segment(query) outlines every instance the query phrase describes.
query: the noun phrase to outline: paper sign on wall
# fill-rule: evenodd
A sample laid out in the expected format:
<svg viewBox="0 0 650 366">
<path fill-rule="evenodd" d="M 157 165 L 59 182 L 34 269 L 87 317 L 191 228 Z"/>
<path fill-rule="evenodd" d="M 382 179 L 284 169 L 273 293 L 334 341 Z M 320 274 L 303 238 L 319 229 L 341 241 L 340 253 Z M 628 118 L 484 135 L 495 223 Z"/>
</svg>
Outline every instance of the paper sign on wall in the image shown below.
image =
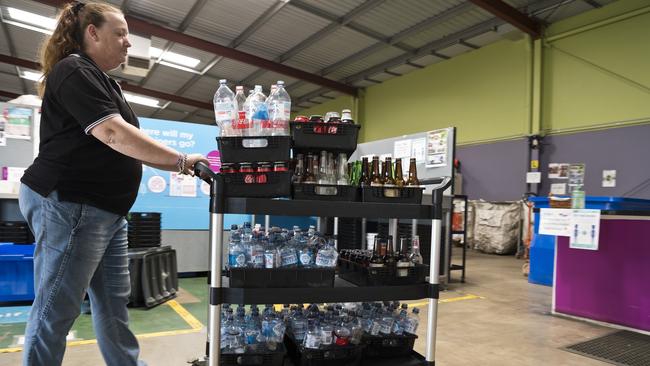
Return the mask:
<svg viewBox="0 0 650 366">
<path fill-rule="evenodd" d="M 427 132 L 426 161 L 426 167 L 441 167 L 447 165 L 448 131 L 444 129 Z"/>
<path fill-rule="evenodd" d="M 549 163 L 548 166 L 548 178 L 551 179 L 568 179 L 569 164 L 563 163 Z"/>
<path fill-rule="evenodd" d="M 526 183 L 532 184 L 541 183 L 541 172 L 527 172 L 526 179 Z"/>
<path fill-rule="evenodd" d="M 567 184 L 565 183 L 552 183 L 550 189 L 550 193 L 553 195 L 565 195 L 566 193 L 566 188 Z"/>
<path fill-rule="evenodd" d="M 394 146 L 393 153 L 394 158 L 410 159 L 412 150 L 412 140 L 408 139 L 404 139 L 406 140 L 399 140 L 394 142 Z"/>
<path fill-rule="evenodd" d="M 586 209 L 572 209 L 572 215 L 570 231 L 570 248 L 592 250 L 598 250 L 599 238 L 600 210 Z"/>
<path fill-rule="evenodd" d="M 543 208 L 540 211 L 540 220 L 539 233 L 544 235 L 565 236 L 571 236 L 571 219 L 572 213 L 570 209 Z"/>
<path fill-rule="evenodd" d="M 411 157 L 416 159 L 417 164 L 418 163 L 422 163 L 425 161 L 426 151 L 426 139 L 424 138 L 420 138 L 416 139 L 412 139 L 412 148 Z"/>
<path fill-rule="evenodd" d="M 602 187 L 616 187 L 616 170 L 603 170 L 602 183 Z"/>
</svg>

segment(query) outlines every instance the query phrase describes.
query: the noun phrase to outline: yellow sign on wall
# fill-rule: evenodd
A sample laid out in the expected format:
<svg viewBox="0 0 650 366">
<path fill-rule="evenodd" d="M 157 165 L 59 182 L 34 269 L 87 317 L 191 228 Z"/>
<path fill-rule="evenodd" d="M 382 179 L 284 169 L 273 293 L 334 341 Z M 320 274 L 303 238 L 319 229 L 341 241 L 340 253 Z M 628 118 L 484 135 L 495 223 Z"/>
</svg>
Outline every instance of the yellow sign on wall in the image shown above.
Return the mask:
<svg viewBox="0 0 650 366">
<path fill-rule="evenodd" d="M 532 170 L 533 169 L 538 169 L 539 167 L 539 160 L 531 160 L 530 165 Z"/>
</svg>

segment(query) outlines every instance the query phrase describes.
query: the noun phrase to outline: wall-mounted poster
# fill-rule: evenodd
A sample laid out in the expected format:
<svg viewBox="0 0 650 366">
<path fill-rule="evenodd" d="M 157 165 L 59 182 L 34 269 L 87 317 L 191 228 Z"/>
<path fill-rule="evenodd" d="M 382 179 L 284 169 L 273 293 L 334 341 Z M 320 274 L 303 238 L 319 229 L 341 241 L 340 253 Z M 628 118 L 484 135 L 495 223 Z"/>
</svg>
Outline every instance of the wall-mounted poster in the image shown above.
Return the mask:
<svg viewBox="0 0 650 366">
<path fill-rule="evenodd" d="M 548 168 L 548 178 L 551 179 L 567 179 L 568 177 L 569 164 L 565 163 L 549 163 Z"/>
<path fill-rule="evenodd" d="M 5 131 L 6 137 L 22 139 L 31 139 L 31 128 L 33 109 L 20 107 L 6 107 L 3 112 L 3 116 L 6 122 L 5 125 Z"/>
<path fill-rule="evenodd" d="M 433 167 L 441 167 L 447 165 L 448 131 L 446 129 L 441 129 L 427 132 L 426 167 L 430 168 Z"/>
</svg>

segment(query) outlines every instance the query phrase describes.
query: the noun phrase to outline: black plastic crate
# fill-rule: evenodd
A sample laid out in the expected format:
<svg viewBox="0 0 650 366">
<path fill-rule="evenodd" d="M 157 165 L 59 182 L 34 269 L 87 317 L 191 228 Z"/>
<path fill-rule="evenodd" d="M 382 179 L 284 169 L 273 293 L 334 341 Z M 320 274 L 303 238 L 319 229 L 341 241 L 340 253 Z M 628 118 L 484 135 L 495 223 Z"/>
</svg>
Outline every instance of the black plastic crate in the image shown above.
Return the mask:
<svg viewBox="0 0 650 366">
<path fill-rule="evenodd" d="M 223 174 L 224 180 L 224 195 L 230 197 L 256 197 L 260 198 L 283 197 L 288 197 L 291 193 L 291 172 L 288 171 L 284 172 L 267 172 L 259 173 L 255 172 L 247 173 L 231 173 Z"/>
<path fill-rule="evenodd" d="M 249 137 L 217 137 L 218 148 L 220 152 L 220 158 L 222 163 L 230 163 L 253 162 L 266 161 L 270 162 L 281 161 L 286 161 L 290 159 L 291 136 L 251 136 Z"/>
<path fill-rule="evenodd" d="M 296 200 L 316 200 L 339 201 L 348 201 L 353 202 L 360 201 L 361 197 L 359 187 L 354 186 L 340 185 L 310 184 L 306 184 L 302 183 L 298 184 L 294 183 L 292 187 L 292 197 Z"/>
<path fill-rule="evenodd" d="M 335 123 L 303 122 L 291 122 L 290 125 L 294 149 L 303 152 L 318 152 L 322 150 L 326 150 L 336 153 L 343 152 L 349 155 L 356 150 L 360 125 L 353 124 Z"/>
<path fill-rule="evenodd" d="M 265 350 L 265 352 L 248 352 L 241 354 L 225 352 L 221 352 L 220 357 L 220 365 L 229 366 L 241 365 L 258 366 L 283 366 L 286 352 L 285 346 L 281 343 L 279 343 L 277 349 L 274 351 Z"/>
<path fill-rule="evenodd" d="M 305 348 L 302 344 L 298 344 L 289 332 L 285 337 L 285 342 L 287 349 L 287 353 L 293 362 L 295 366 L 358 366 L 361 361 L 363 353 L 363 345 L 351 345 L 341 346 L 333 345 L 320 349 L 313 349 Z"/>
<path fill-rule="evenodd" d="M 143 249 L 135 248 L 128 250 L 130 278 L 131 278 L 131 291 L 129 305 L 135 307 L 145 307 L 149 308 L 162 303 L 175 297 L 178 289 L 178 277 L 177 270 L 176 251 L 168 246 L 163 247 Z"/>
<path fill-rule="evenodd" d="M 400 357 L 408 355 L 412 352 L 417 335 L 405 333 L 402 335 L 397 335 L 393 334 L 382 336 L 373 336 L 366 333 L 362 336 L 363 354 L 363 358 L 385 358 Z"/>
<path fill-rule="evenodd" d="M 377 186 L 375 187 L 362 187 L 362 198 L 363 202 L 395 203 L 412 204 L 421 204 L 424 187 L 385 187 Z"/>
<path fill-rule="evenodd" d="M 149 222 L 151 221 L 156 222 L 160 222 L 161 218 L 161 213 L 155 212 L 129 212 L 127 215 L 127 220 L 130 222 Z"/>
<path fill-rule="evenodd" d="M 313 288 L 334 287 L 335 268 L 275 268 L 271 269 L 259 268 L 232 268 L 229 270 L 230 282 L 230 287 L 247 288 L 275 288 L 308 287 Z"/>
<path fill-rule="evenodd" d="M 424 283 L 426 277 L 429 272 L 429 266 L 425 265 L 417 265 L 410 267 L 401 268 L 391 267 L 366 267 L 361 264 L 345 259 L 338 258 L 338 267 L 339 277 L 345 280 L 360 286 L 397 286 Z M 407 276 L 398 276 L 398 271 L 407 270 Z"/>
</svg>

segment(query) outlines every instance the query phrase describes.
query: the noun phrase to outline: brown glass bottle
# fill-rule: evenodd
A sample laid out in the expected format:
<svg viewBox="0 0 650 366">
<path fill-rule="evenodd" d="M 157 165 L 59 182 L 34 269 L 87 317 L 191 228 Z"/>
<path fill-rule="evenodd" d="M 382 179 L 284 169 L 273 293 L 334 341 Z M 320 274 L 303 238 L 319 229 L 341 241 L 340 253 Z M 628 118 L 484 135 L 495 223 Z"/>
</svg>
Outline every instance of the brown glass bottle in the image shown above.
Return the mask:
<svg viewBox="0 0 650 366">
<path fill-rule="evenodd" d="M 303 180 L 305 175 L 304 162 L 304 158 L 303 154 L 297 154 L 296 159 L 296 163 L 292 180 L 294 184 L 295 183 L 302 183 Z"/>
<path fill-rule="evenodd" d="M 420 183 L 417 176 L 416 159 L 411 157 L 410 161 L 409 170 L 409 176 L 407 182 L 407 186 L 418 186 L 421 184 Z"/>
<path fill-rule="evenodd" d="M 394 254 L 393 247 L 393 240 L 392 236 L 389 235 L 387 240 L 386 249 L 383 259 L 384 259 L 384 263 L 389 267 L 395 267 L 397 262 Z"/>
<path fill-rule="evenodd" d="M 373 159 L 372 165 L 371 186 L 383 186 L 383 180 L 379 169 L 379 157 L 375 156 Z"/>
<path fill-rule="evenodd" d="M 399 240 L 399 252 L 397 258 L 397 264 L 396 262 L 397 272 L 396 270 L 397 277 L 408 277 L 408 267 L 415 265 L 409 260 L 408 245 L 408 239 L 405 237 L 401 237 Z"/>
<path fill-rule="evenodd" d="M 303 183 L 308 184 L 316 184 L 316 177 L 314 169 L 313 171 L 314 156 L 310 153 L 307 157 L 307 163 L 305 171 L 305 174 L 303 178 Z"/>
<path fill-rule="evenodd" d="M 380 251 L 381 251 L 381 241 L 382 239 L 378 237 L 375 237 L 374 247 L 371 258 L 369 259 L 368 263 L 368 267 L 378 268 L 386 266 L 385 265 L 384 260 L 382 255 Z"/>
<path fill-rule="evenodd" d="M 394 179 L 396 187 L 403 187 L 405 184 L 403 177 L 402 165 L 401 158 L 396 158 L 395 163 L 395 175 Z"/>
<path fill-rule="evenodd" d="M 388 186 L 390 187 L 395 186 L 395 181 L 393 177 L 392 160 L 389 156 L 385 160 L 383 167 L 383 174 L 384 186 Z"/>
<path fill-rule="evenodd" d="M 361 175 L 359 183 L 361 187 L 370 186 L 371 182 L 369 165 L 367 157 L 363 157 L 362 160 Z"/>
</svg>

